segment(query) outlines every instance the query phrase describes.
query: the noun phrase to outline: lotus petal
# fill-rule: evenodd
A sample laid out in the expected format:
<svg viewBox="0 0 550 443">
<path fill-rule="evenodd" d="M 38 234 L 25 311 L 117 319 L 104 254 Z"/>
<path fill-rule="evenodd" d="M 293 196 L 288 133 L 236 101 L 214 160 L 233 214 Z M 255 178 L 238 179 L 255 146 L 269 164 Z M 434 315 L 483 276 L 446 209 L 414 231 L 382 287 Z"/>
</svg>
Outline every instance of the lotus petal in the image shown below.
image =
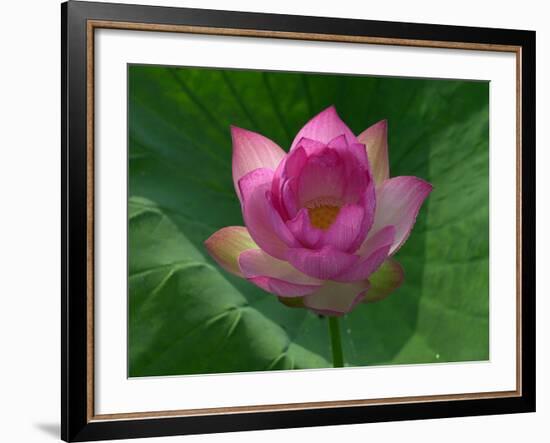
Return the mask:
<svg viewBox="0 0 550 443">
<path fill-rule="evenodd" d="M 242 201 L 238 186 L 239 180 L 249 172 L 259 168 L 267 168 L 275 170 L 286 154 L 278 145 L 269 139 L 257 133 L 233 126 L 232 125 L 231 132 L 233 145 L 232 164 L 232 168 L 233 180 L 236 192 L 240 200 Z"/>
<path fill-rule="evenodd" d="M 363 301 L 365 303 L 377 302 L 385 298 L 401 286 L 404 279 L 404 271 L 401 265 L 395 260 L 389 257 L 376 272 L 369 276 L 370 287 Z"/>
<path fill-rule="evenodd" d="M 365 208 L 360 205 L 350 204 L 341 208 L 333 224 L 326 231 L 321 231 L 321 236 L 315 248 L 321 248 L 325 246 L 332 246 L 341 251 L 353 253 L 362 244 L 366 234 L 365 212 Z"/>
<path fill-rule="evenodd" d="M 267 291 L 282 297 L 294 297 L 301 296 L 312 293 L 320 287 L 323 282 L 302 273 L 296 269 L 287 262 L 274 258 L 259 249 L 251 249 L 242 253 L 238 260 L 241 271 L 246 278 L 258 286 Z"/>
<path fill-rule="evenodd" d="M 327 145 L 327 147 L 337 150 L 340 155 L 347 158 L 347 164 L 356 168 L 359 166 L 367 170 L 369 169 L 368 158 L 364 145 L 358 142 L 352 143 L 348 143 L 348 140 L 345 135 L 339 135 L 330 141 Z"/>
<path fill-rule="evenodd" d="M 258 245 L 253 240 L 245 227 L 237 226 L 225 227 L 217 231 L 205 241 L 205 246 L 211 256 L 222 268 L 231 273 L 238 276 L 243 277 L 238 262 L 238 258 L 241 253 L 250 249 L 257 249 Z"/>
<path fill-rule="evenodd" d="M 308 157 L 306 162 L 298 177 L 297 188 L 297 193 L 299 205 L 303 207 L 320 198 L 329 198 L 339 202 L 343 200 L 346 183 L 344 165 L 340 157 L 336 151 L 326 147 L 323 151 Z"/>
<path fill-rule="evenodd" d="M 376 234 L 368 239 L 362 246 L 358 252 L 361 256 L 360 260 L 351 267 L 333 278 L 338 281 L 345 282 L 352 282 L 366 279 L 377 270 L 388 256 L 391 247 L 394 241 L 396 229 L 392 226 L 389 226 L 382 229 Z"/>
<path fill-rule="evenodd" d="M 312 294 L 303 298 L 304 305 L 315 312 L 319 314 L 331 316 L 341 316 L 351 311 L 358 303 L 362 301 L 366 294 L 369 287 L 368 281 L 348 284 L 333 282 L 326 282 L 322 287 Z"/>
<path fill-rule="evenodd" d="M 299 174 L 301 170 L 304 166 L 307 160 L 307 156 L 305 151 L 303 148 L 299 147 L 287 155 L 287 157 L 280 163 L 275 172 L 272 183 L 271 191 L 275 207 L 284 215 L 288 218 L 292 218 L 296 214 L 287 214 L 287 209 L 285 206 L 283 191 L 289 186 L 291 182 L 296 182 Z M 288 203 L 294 208 L 295 208 L 297 204 L 295 196 L 297 185 L 290 189 L 292 191 L 293 201 Z"/>
<path fill-rule="evenodd" d="M 343 272 L 352 266 L 359 260 L 359 256 L 342 252 L 331 246 L 326 246 L 319 250 L 312 250 L 304 248 L 289 248 L 286 257 L 291 264 L 299 270 L 308 275 L 323 280 L 327 280 Z"/>
<path fill-rule="evenodd" d="M 298 142 L 293 150 L 294 151 L 301 148 L 306 152 L 308 156 L 316 153 L 323 149 L 327 146 L 325 143 L 305 137 L 302 137 Z"/>
<path fill-rule="evenodd" d="M 261 249 L 265 250 L 269 254 L 275 257 L 282 259 L 286 256 L 286 252 L 289 246 L 295 247 L 299 245 L 290 232 L 282 220 L 279 214 L 273 207 L 270 196 L 271 181 L 273 176 L 273 171 L 266 169 L 260 169 L 247 173 L 239 182 L 239 186 L 243 199 L 243 215 L 245 223 L 251 236 Z"/>
<path fill-rule="evenodd" d="M 360 143 L 365 144 L 372 175 L 375 181 L 376 185 L 380 185 L 385 180 L 389 178 L 389 165 L 388 156 L 387 133 L 387 120 L 382 120 L 365 130 L 357 137 Z"/>
<path fill-rule="evenodd" d="M 405 176 L 401 176 L 386 180 L 377 188 L 376 193 L 377 204 L 375 214 L 374 223 L 369 233 L 369 237 L 388 225 L 395 226 L 396 232 L 394 242 L 390 250 L 390 255 L 395 253 L 407 239 L 416 221 L 416 218 L 422 204 L 433 188 L 431 184 L 417 177 Z"/>
<path fill-rule="evenodd" d="M 314 248 L 317 244 L 322 235 L 322 231 L 312 226 L 309 216 L 308 210 L 306 208 L 302 208 L 294 218 L 286 222 L 287 226 L 297 240 L 304 246 L 308 248 Z"/>
<path fill-rule="evenodd" d="M 291 146 L 291 150 L 295 148 L 301 140 L 303 138 L 311 139 L 322 143 L 327 144 L 336 137 L 343 135 L 346 137 L 348 144 L 357 143 L 358 142 L 354 134 L 340 118 L 333 105 L 315 116 L 298 132 Z"/>
</svg>

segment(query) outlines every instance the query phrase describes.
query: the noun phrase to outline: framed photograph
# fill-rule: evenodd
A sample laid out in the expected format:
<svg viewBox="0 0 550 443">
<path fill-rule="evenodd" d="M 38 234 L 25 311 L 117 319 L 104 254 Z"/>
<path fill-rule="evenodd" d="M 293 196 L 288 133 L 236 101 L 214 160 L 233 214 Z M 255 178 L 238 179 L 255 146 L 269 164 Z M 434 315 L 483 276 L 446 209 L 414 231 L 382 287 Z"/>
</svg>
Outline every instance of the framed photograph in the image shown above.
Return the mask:
<svg viewBox="0 0 550 443">
<path fill-rule="evenodd" d="M 523 31 L 69 1 L 62 5 L 62 439 L 76 441 L 313 426 L 535 411 L 535 32 Z"/>
</svg>

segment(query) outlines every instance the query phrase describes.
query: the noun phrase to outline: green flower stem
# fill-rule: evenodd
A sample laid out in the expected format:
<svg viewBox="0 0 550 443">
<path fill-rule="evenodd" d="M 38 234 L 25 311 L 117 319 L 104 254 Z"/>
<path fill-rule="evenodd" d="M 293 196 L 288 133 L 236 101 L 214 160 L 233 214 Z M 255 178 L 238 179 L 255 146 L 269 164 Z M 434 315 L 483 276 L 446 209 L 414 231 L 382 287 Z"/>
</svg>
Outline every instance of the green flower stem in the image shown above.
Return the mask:
<svg viewBox="0 0 550 443">
<path fill-rule="evenodd" d="M 339 324 L 338 317 L 328 317 L 329 335 L 330 335 L 332 352 L 333 363 L 333 367 L 335 368 L 344 366 L 343 354 Z"/>
</svg>

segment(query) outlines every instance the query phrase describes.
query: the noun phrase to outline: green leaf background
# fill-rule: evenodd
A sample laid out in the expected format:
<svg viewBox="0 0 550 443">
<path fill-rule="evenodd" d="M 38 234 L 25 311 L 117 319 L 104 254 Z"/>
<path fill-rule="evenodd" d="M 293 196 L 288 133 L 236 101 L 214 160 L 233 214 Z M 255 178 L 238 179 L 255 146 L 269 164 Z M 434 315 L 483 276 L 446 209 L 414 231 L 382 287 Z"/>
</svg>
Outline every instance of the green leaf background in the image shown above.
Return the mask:
<svg viewBox="0 0 550 443">
<path fill-rule="evenodd" d="M 142 376 L 215 373 L 331 367 L 330 348 L 326 320 L 305 310 L 283 306 L 274 296 L 222 270 L 206 253 L 202 242 L 223 226 L 243 225 L 239 203 L 232 189 L 230 124 L 264 134 L 287 150 L 295 134 L 311 117 L 329 105 L 335 105 L 341 117 L 356 134 L 381 119 L 388 119 L 391 175 L 415 175 L 431 182 L 435 189 L 424 205 L 409 240 L 395 256 L 405 269 L 404 285 L 384 301 L 360 306 L 341 320 L 346 366 L 487 360 L 489 356 L 488 233 L 489 202 L 488 167 L 488 120 L 489 82 L 332 75 L 132 65 L 128 67 L 129 85 L 129 376 Z"/>
</svg>

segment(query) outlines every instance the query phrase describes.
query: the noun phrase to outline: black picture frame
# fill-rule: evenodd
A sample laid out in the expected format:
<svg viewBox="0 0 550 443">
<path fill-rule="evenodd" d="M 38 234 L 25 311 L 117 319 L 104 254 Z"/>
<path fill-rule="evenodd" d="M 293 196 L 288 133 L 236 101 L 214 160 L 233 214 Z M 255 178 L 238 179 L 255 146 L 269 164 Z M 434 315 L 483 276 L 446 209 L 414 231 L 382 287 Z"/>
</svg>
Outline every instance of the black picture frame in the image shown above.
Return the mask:
<svg viewBox="0 0 550 443">
<path fill-rule="evenodd" d="M 527 31 L 343 19 L 116 4 L 70 1 L 61 5 L 62 113 L 62 168 L 61 181 L 62 203 L 62 275 L 61 310 L 62 315 L 61 434 L 64 441 L 82 441 L 299 427 L 498 414 L 535 411 L 535 32 Z M 93 330 L 88 321 L 89 259 L 89 214 L 87 202 L 90 183 L 87 154 L 87 128 L 89 112 L 87 105 L 87 23 L 91 20 L 98 20 L 152 24 L 319 34 L 427 41 L 517 46 L 521 55 L 521 140 L 519 153 L 521 168 L 521 234 L 519 240 L 521 273 L 520 290 L 522 295 L 520 308 L 521 340 L 521 395 L 461 400 L 451 399 L 438 401 L 290 410 L 245 412 L 241 413 L 112 420 L 94 420 L 89 414 L 89 343 L 87 339 Z"/>
</svg>

